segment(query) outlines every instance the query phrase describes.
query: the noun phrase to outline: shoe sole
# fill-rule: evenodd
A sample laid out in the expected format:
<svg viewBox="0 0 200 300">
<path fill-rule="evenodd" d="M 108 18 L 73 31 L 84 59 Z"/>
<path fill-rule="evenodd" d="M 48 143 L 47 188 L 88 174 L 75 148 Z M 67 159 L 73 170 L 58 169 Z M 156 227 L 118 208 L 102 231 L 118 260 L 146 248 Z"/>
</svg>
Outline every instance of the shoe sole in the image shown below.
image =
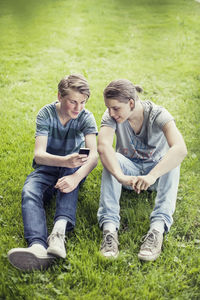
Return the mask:
<svg viewBox="0 0 200 300">
<path fill-rule="evenodd" d="M 66 254 L 63 254 L 61 253 L 56 249 L 49 247 L 47 249 L 47 253 L 51 255 L 53 255 L 59 258 L 64 258 L 62 259 L 66 258 Z"/>
<path fill-rule="evenodd" d="M 119 254 L 119 250 L 116 255 L 107 255 L 109 256 L 104 255 L 100 250 L 101 257 L 102 256 L 105 258 L 112 259 L 116 259 L 118 256 Z"/>
<path fill-rule="evenodd" d="M 154 261 L 160 256 L 161 252 L 151 257 L 149 256 L 150 257 L 139 255 L 138 253 L 138 257 L 140 260 L 147 261 Z"/>
<path fill-rule="evenodd" d="M 40 270 L 44 270 L 46 269 L 53 263 L 54 259 L 55 258 L 40 258 L 36 257 L 33 253 L 22 251 L 18 252 L 12 253 L 8 255 L 8 259 L 13 266 L 20 270 L 27 271 Z"/>
</svg>

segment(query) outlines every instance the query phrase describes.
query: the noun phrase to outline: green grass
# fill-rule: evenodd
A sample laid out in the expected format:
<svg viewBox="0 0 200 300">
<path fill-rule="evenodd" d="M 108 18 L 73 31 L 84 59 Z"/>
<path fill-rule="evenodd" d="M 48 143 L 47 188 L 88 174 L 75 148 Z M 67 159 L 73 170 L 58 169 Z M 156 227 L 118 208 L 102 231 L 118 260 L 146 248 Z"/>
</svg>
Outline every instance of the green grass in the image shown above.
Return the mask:
<svg viewBox="0 0 200 300">
<path fill-rule="evenodd" d="M 0 242 L 0 299 L 12 300 L 59 299 L 93 300 L 126 299 L 200 299 L 200 260 L 199 256 L 200 242 L 200 207 L 199 203 L 200 185 L 200 152 L 199 147 L 200 133 L 200 68 L 200 3 L 192 0 L 109 0 L 59 0 L 27 1 L 1 0 L 0 5 L 0 130 L 1 137 L 0 152 L 0 223 L 1 227 Z M 123 190 L 121 204 L 120 257 L 116 260 L 106 260 L 100 257 L 99 252 L 101 236 L 96 217 L 98 206 L 102 166 L 100 162 L 90 175 L 80 191 L 76 230 L 67 239 L 67 260 L 61 260 L 48 271 L 28 273 L 21 272 L 13 268 L 7 260 L 7 252 L 10 248 L 27 246 L 24 239 L 21 211 L 21 192 L 26 176 L 30 173 L 34 146 L 35 118 L 38 111 L 42 106 L 55 100 L 57 93 L 57 83 L 64 75 L 75 72 L 84 74 L 90 83 L 92 94 L 86 107 L 94 113 L 98 126 L 105 108 L 102 96 L 103 89 L 112 79 L 125 78 L 143 86 L 145 92 L 141 99 L 149 99 L 164 106 L 174 115 L 178 127 L 184 136 L 188 149 L 188 155 L 182 164 L 181 177 L 174 222 L 170 232 L 165 239 L 163 253 L 156 262 L 142 263 L 137 258 L 141 237 L 148 231 L 150 213 L 153 207 L 155 194 L 144 193 L 139 196 Z M 51 230 L 55 203 L 47 208 L 49 229 Z"/>
</svg>

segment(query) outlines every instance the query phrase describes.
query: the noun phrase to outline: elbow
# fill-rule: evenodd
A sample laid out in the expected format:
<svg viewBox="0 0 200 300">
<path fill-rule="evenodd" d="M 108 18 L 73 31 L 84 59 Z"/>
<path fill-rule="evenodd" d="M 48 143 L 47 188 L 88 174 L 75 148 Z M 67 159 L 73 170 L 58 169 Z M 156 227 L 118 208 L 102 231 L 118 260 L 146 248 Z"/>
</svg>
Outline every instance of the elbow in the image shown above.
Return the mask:
<svg viewBox="0 0 200 300">
<path fill-rule="evenodd" d="M 42 163 L 41 162 L 41 153 L 37 151 L 36 153 L 35 151 L 34 158 L 35 162 L 38 164 Z"/>
<path fill-rule="evenodd" d="M 179 151 L 180 155 L 180 156 L 182 159 L 183 161 L 184 159 L 187 155 L 188 153 L 186 145 L 185 145 L 181 147 Z"/>
<path fill-rule="evenodd" d="M 98 162 L 98 154 L 96 149 L 95 151 L 91 151 L 90 155 L 89 156 L 89 161 L 90 161 L 93 168 L 95 168 L 97 166 Z"/>
<path fill-rule="evenodd" d="M 38 165 L 40 162 L 39 157 L 36 153 L 34 156 L 35 163 L 36 162 Z"/>
<path fill-rule="evenodd" d="M 104 144 L 98 144 L 97 150 L 100 156 L 103 154 L 104 154 L 105 150 L 105 148 L 106 148 Z"/>
<path fill-rule="evenodd" d="M 184 158 L 187 156 L 188 152 L 187 147 L 185 145 L 184 153 L 183 154 Z"/>
<path fill-rule="evenodd" d="M 94 156 L 94 168 L 97 166 L 98 162 L 98 156 L 97 152 Z"/>
</svg>

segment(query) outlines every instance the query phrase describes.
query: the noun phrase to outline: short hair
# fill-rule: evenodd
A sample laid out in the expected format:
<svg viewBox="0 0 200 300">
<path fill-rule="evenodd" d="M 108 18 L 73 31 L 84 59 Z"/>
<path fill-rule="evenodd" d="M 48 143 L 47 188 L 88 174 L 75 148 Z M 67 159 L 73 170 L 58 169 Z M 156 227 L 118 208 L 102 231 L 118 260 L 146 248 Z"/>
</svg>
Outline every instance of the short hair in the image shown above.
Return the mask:
<svg viewBox="0 0 200 300">
<path fill-rule="evenodd" d="M 105 89 L 103 95 L 104 95 L 104 99 L 115 99 L 119 101 L 120 102 L 128 103 L 128 102 L 130 99 L 137 100 L 139 99 L 137 92 L 141 93 L 143 90 L 140 86 L 136 85 L 135 85 L 130 81 L 126 79 L 118 79 L 120 80 L 115 80 L 110 83 Z"/>
<path fill-rule="evenodd" d="M 89 85 L 86 79 L 82 75 L 78 74 L 72 74 L 68 76 L 66 76 L 62 79 L 61 80 L 58 85 L 58 92 L 60 93 L 61 97 L 63 97 L 69 94 L 70 90 L 74 90 L 78 92 L 87 96 L 87 100 L 89 98 L 90 94 L 90 90 Z"/>
</svg>

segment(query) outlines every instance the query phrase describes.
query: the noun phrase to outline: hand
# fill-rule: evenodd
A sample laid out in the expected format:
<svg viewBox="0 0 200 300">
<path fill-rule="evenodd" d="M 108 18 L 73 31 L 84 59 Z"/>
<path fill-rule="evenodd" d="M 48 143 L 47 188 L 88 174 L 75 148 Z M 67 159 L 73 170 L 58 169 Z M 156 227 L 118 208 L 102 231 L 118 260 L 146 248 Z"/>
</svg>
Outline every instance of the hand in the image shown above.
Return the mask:
<svg viewBox="0 0 200 300">
<path fill-rule="evenodd" d="M 149 187 L 150 186 L 155 183 L 156 179 L 155 177 L 149 174 L 148 175 L 142 176 L 129 176 L 125 175 L 119 179 L 118 180 L 122 185 L 127 186 L 131 186 L 138 194 L 143 190 L 147 190 Z"/>
<path fill-rule="evenodd" d="M 81 166 L 86 163 L 87 159 L 88 161 L 88 156 L 84 154 L 72 153 L 74 154 L 67 155 L 65 156 L 66 160 L 65 167 L 72 168 L 80 167 Z"/>
<path fill-rule="evenodd" d="M 124 186 L 131 186 L 134 190 L 135 184 L 137 181 L 137 177 L 135 176 L 131 176 L 125 175 L 120 178 L 118 178 L 118 181 Z"/>
<path fill-rule="evenodd" d="M 149 175 L 141 176 L 137 176 L 137 181 L 135 182 L 134 189 L 138 194 L 143 190 L 146 190 L 152 185 L 156 182 L 156 178 L 152 175 L 148 174 Z"/>
<path fill-rule="evenodd" d="M 73 173 L 72 175 L 65 176 L 59 179 L 56 184 L 55 187 L 55 188 L 59 189 L 62 193 L 69 193 L 75 189 L 78 185 L 79 183 L 76 179 L 76 177 Z"/>
</svg>

